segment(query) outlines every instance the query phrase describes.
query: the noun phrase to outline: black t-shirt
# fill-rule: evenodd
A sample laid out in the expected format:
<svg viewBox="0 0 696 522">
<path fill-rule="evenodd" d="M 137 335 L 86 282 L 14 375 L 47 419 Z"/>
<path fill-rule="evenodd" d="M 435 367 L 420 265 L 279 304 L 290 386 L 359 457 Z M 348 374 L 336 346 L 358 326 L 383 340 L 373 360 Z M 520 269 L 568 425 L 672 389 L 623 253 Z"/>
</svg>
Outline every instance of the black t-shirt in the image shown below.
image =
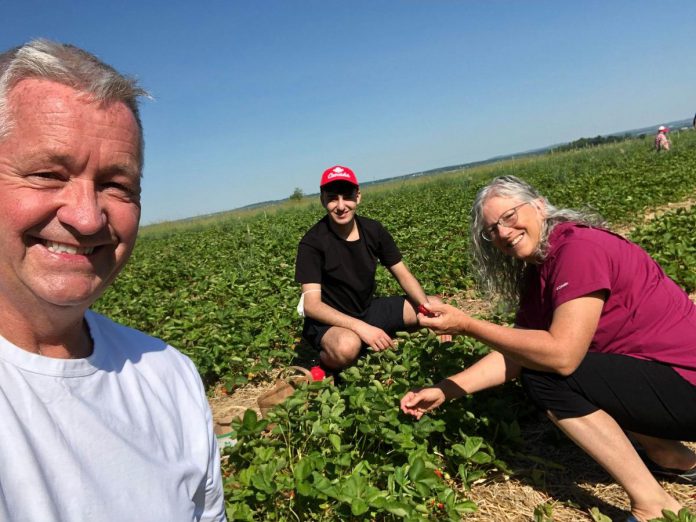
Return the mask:
<svg viewBox="0 0 696 522">
<path fill-rule="evenodd" d="M 322 301 L 334 308 L 353 317 L 362 317 L 370 305 L 376 286 L 375 276 L 378 259 L 385 267 L 391 267 L 401 261 L 402 256 L 391 235 L 378 221 L 359 216 L 355 217 L 359 232 L 359 239 L 355 241 L 346 241 L 339 237 L 331 228 L 329 224 L 330 217 L 327 215 L 311 228 L 300 241 L 296 262 L 295 280 L 300 284 L 317 283 L 322 285 Z"/>
</svg>

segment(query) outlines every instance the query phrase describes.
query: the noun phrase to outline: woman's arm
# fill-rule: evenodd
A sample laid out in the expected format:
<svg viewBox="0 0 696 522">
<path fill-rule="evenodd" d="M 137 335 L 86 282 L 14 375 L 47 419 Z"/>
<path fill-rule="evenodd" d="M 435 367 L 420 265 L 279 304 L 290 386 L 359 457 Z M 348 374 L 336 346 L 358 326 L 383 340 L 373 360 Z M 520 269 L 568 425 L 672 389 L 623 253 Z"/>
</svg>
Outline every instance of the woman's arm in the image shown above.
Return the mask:
<svg viewBox="0 0 696 522">
<path fill-rule="evenodd" d="M 437 316 L 421 318 L 421 324 L 441 333 L 465 334 L 484 342 L 496 350 L 485 356 L 475 364 L 459 373 L 443 380 L 434 386 L 408 392 L 400 401 L 401 410 L 419 419 L 423 414 L 436 408 L 446 401 L 502 384 L 518 377 L 523 367 L 569 375 L 576 369 L 586 354 L 597 327 L 604 302 L 604 292 L 595 292 L 560 305 L 555 311 L 549 331 L 520 329 L 497 325 L 489 322 L 475 319 L 455 307 L 433 302 L 427 306 Z"/>
<path fill-rule="evenodd" d="M 424 414 L 435 409 L 447 400 L 458 398 L 466 394 L 471 394 L 489 388 L 497 386 L 515 378 L 519 375 L 521 367 L 498 352 L 491 352 L 470 367 L 455 375 L 445 379 L 431 387 L 413 390 L 407 393 L 400 401 L 401 410 L 405 413 L 412 415 L 418 419 Z"/>
<path fill-rule="evenodd" d="M 420 321 L 423 326 L 430 328 L 439 333 L 462 334 L 478 339 L 501 353 L 508 359 L 523 367 L 567 375 L 573 373 L 584 357 L 596 330 L 604 303 L 605 295 L 602 290 L 566 302 L 556 308 L 549 330 L 528 330 L 497 325 L 489 322 L 473 318 L 459 309 L 448 305 L 433 303 L 428 306 L 437 316 L 425 317 Z"/>
</svg>

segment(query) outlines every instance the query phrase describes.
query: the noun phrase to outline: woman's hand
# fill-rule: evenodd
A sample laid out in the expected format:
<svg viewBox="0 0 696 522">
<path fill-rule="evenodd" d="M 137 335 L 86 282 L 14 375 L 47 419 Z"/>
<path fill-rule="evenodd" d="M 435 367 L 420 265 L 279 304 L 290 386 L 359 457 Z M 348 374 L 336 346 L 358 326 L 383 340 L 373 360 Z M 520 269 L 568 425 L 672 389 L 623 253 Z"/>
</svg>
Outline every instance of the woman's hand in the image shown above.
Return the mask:
<svg viewBox="0 0 696 522">
<path fill-rule="evenodd" d="M 400 404 L 401 410 L 405 413 L 420 419 L 424 413 L 434 410 L 442 404 L 446 398 L 444 393 L 440 388 L 432 387 L 414 390 L 409 392 L 401 399 Z"/>
<path fill-rule="evenodd" d="M 428 328 L 441 335 L 453 335 L 466 333 L 466 325 L 470 319 L 466 313 L 453 306 L 442 303 L 429 302 L 421 306 L 423 306 L 428 309 L 431 314 L 418 313 L 417 318 L 419 325 Z"/>
</svg>

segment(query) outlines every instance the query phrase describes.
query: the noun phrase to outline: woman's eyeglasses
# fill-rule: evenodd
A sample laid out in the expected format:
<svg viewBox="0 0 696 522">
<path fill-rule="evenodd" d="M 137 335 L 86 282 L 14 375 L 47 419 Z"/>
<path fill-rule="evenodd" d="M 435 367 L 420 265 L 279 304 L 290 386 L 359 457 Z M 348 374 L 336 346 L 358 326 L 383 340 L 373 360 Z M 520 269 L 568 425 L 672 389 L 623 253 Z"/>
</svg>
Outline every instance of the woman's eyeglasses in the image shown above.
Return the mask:
<svg viewBox="0 0 696 522">
<path fill-rule="evenodd" d="M 500 226 L 511 227 L 515 225 L 518 219 L 518 212 L 516 210 L 530 202 L 524 202 L 504 212 L 496 222 L 490 226 L 482 230 L 481 237 L 486 241 L 490 242 L 499 236 L 498 227 Z"/>
</svg>

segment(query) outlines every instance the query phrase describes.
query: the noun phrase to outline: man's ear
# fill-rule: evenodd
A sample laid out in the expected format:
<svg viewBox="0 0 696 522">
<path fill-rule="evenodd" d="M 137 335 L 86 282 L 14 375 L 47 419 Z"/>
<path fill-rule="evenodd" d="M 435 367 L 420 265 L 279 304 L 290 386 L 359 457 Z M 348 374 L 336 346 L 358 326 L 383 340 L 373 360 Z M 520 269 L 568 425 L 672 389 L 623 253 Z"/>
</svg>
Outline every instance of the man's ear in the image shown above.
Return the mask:
<svg viewBox="0 0 696 522">
<path fill-rule="evenodd" d="M 356 195 L 356 204 L 359 204 L 361 201 L 361 193 L 359 189 L 358 188 Z"/>
</svg>

